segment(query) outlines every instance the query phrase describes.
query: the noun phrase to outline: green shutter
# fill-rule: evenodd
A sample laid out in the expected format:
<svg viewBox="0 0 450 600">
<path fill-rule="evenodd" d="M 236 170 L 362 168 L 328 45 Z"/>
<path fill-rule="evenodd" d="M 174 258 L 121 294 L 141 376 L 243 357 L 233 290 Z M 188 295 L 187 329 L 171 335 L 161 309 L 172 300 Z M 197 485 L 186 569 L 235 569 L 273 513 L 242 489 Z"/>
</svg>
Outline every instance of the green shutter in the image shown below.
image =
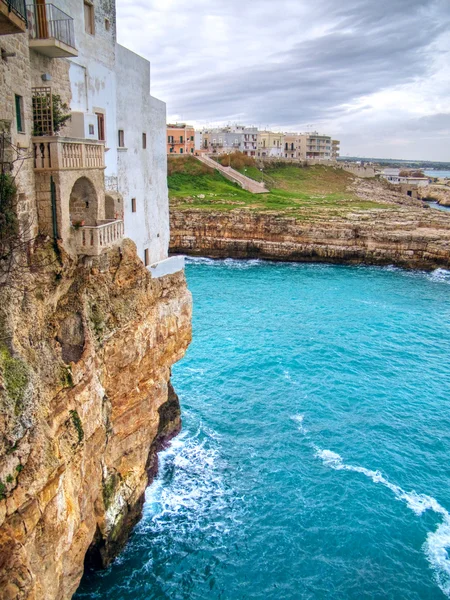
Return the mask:
<svg viewBox="0 0 450 600">
<path fill-rule="evenodd" d="M 21 96 L 17 95 L 15 95 L 15 99 L 16 117 L 17 131 L 22 133 L 23 129 L 22 117 L 21 100 Z"/>
</svg>

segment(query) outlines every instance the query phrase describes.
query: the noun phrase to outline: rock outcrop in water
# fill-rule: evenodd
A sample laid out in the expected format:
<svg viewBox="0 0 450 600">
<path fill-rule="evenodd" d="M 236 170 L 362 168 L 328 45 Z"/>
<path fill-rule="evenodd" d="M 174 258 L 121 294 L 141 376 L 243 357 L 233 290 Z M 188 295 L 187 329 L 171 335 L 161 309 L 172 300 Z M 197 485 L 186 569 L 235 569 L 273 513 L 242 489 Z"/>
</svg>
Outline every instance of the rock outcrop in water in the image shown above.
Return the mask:
<svg viewBox="0 0 450 600">
<path fill-rule="evenodd" d="M 420 189 L 421 197 L 423 198 L 434 199 L 443 206 L 450 206 L 450 187 L 441 185 L 435 185 L 431 184 Z"/>
<path fill-rule="evenodd" d="M 0 587 L 2 599 L 68 600 L 79 585 L 85 561 L 105 565 L 118 553 L 141 512 L 145 488 L 156 471 L 158 449 L 181 429 L 178 400 L 170 384 L 170 368 L 184 353 L 191 338 L 191 298 L 182 272 L 159 279 L 152 279 L 136 254 L 134 243 L 125 241 L 122 248 L 77 263 L 64 256 L 60 262 L 49 248 L 46 252 L 53 262 L 52 267 L 43 274 L 30 275 L 25 290 L 12 288 L 3 292 L 1 307 L 0 389 L 3 409 L 0 419 Z"/>
<path fill-rule="evenodd" d="M 325 209 L 301 218 L 276 213 L 272 211 L 260 212 L 238 209 L 224 212 L 201 210 L 171 208 L 171 252 L 218 258 L 256 258 L 289 261 L 387 265 L 392 264 L 408 268 L 431 269 L 439 267 L 450 268 L 450 216 L 391 190 L 387 186 L 370 181 L 357 181 L 353 189 L 362 200 L 370 200 L 385 204 L 387 208 L 359 210 L 344 213 Z"/>
</svg>

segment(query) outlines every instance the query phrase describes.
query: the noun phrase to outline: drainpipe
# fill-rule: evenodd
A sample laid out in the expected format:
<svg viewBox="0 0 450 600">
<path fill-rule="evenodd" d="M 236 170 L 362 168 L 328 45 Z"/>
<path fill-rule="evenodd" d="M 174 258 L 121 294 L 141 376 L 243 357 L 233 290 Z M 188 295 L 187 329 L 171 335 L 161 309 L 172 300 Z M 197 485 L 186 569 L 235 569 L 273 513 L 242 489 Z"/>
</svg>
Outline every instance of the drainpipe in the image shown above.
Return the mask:
<svg viewBox="0 0 450 600">
<path fill-rule="evenodd" d="M 52 176 L 50 177 L 51 193 L 51 203 L 52 215 L 53 237 L 55 240 L 58 239 L 57 212 L 56 205 L 56 189 L 54 181 Z"/>
</svg>

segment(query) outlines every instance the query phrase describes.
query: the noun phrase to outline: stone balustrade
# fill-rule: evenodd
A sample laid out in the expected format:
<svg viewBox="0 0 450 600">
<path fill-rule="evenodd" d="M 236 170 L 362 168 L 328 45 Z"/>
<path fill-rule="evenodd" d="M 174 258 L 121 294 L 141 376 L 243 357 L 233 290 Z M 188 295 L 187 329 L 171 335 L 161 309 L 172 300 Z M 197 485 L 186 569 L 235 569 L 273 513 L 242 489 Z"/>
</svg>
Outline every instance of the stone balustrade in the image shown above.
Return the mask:
<svg viewBox="0 0 450 600">
<path fill-rule="evenodd" d="M 124 224 L 122 220 L 104 220 L 98 222 L 97 226 L 83 226 L 75 229 L 73 234 L 75 238 L 76 248 L 78 254 L 83 255 L 95 256 L 100 255 L 102 251 L 109 249 L 117 245 L 122 241 L 124 234 Z"/>
<path fill-rule="evenodd" d="M 104 143 L 92 140 L 84 140 L 54 136 L 46 137 L 33 137 L 33 147 L 34 169 L 38 171 L 69 170 L 92 169 L 100 169 L 105 167 L 104 158 Z"/>
</svg>

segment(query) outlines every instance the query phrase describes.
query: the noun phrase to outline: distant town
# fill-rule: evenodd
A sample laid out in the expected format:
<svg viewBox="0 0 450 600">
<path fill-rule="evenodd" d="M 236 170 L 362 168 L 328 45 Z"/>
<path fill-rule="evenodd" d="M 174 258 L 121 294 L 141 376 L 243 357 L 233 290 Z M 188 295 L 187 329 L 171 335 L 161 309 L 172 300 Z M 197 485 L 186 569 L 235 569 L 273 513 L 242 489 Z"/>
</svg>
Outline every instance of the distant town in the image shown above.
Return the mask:
<svg viewBox="0 0 450 600">
<path fill-rule="evenodd" d="M 283 133 L 264 130 L 258 130 L 258 128 L 239 125 L 233 125 L 217 128 L 207 128 L 196 132 L 194 127 L 183 123 L 176 123 L 167 125 L 167 155 L 197 154 L 225 154 L 239 151 L 245 155 L 257 158 L 281 158 L 299 160 L 313 160 L 328 161 L 337 160 L 340 153 L 340 142 L 327 135 L 322 135 L 316 132 L 308 133 Z"/>
</svg>

